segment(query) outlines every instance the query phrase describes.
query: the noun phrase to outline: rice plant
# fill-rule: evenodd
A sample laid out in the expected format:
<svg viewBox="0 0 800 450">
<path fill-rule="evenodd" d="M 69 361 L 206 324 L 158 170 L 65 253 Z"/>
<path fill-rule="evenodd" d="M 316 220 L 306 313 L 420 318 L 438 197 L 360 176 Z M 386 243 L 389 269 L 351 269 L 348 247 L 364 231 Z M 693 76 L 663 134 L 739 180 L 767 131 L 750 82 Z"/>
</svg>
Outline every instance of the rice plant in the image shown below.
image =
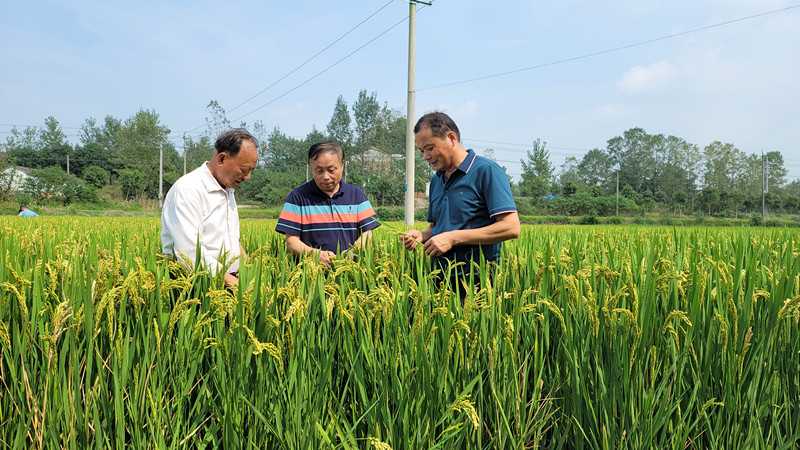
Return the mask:
<svg viewBox="0 0 800 450">
<path fill-rule="evenodd" d="M 329 271 L 311 259 L 296 259 L 287 253 L 272 220 L 244 220 L 242 226 L 243 244 L 250 256 L 240 269 L 240 287 L 228 291 L 220 278 L 161 256 L 158 219 L 50 218 L 34 222 L 10 219 L 0 234 L 0 448 L 269 448 L 292 449 L 343 448 L 413 449 L 426 448 L 794 448 L 800 437 L 800 239 L 794 230 L 613 227 L 524 227 L 522 237 L 505 245 L 499 266 L 478 265 L 463 302 L 444 286 L 421 250 L 405 252 L 396 235 L 401 225 L 378 228 L 372 245 L 353 259 L 336 259 Z"/>
</svg>

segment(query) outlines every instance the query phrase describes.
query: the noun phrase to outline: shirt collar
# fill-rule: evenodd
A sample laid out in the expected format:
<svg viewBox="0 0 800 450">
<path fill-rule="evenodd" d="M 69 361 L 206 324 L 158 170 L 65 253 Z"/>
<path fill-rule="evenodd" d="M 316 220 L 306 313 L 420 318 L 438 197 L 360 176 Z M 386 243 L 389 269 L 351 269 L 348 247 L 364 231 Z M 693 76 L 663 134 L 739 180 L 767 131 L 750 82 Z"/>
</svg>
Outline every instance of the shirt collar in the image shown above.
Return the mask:
<svg viewBox="0 0 800 450">
<path fill-rule="evenodd" d="M 201 167 L 201 180 L 204 186 L 208 192 L 227 191 L 226 188 L 222 187 L 213 175 L 210 170 L 208 166 L 208 162 L 204 162 Z"/>
<path fill-rule="evenodd" d="M 327 198 L 336 198 L 340 196 L 344 195 L 344 187 L 346 183 L 344 181 L 340 181 L 339 190 L 332 196 L 330 196 L 319 188 L 315 181 L 313 179 L 309 182 L 309 186 L 312 192 L 322 197 Z"/>
<path fill-rule="evenodd" d="M 474 150 L 470 149 L 467 152 L 467 156 L 457 168 L 456 171 L 460 171 L 466 174 L 470 169 L 475 160 L 477 155 Z M 436 172 L 440 177 L 444 177 L 446 172 L 443 170 L 441 170 Z"/>
</svg>

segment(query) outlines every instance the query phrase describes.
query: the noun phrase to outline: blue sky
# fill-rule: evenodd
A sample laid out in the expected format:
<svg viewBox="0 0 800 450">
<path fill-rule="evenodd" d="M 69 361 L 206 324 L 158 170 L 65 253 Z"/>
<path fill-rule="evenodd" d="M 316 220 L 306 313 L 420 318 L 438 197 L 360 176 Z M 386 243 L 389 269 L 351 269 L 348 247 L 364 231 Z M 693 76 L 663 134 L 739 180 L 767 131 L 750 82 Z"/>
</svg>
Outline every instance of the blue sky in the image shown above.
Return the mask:
<svg viewBox="0 0 800 450">
<path fill-rule="evenodd" d="M 416 116 L 435 109 L 447 111 L 459 125 L 465 145 L 481 153 L 490 147 L 518 182 L 519 160 L 537 137 L 546 142 L 556 167 L 568 156 L 579 157 L 632 127 L 642 127 L 650 134 L 676 135 L 702 148 L 717 139 L 748 153 L 781 150 L 791 179 L 800 178 L 800 57 L 800 1 L 764 0 L 610 0 L 603 2 L 575 0 L 521 1 L 435 0 L 431 7 L 420 5 L 417 16 Z M 314 127 L 324 130 L 339 94 L 351 105 L 362 88 L 376 93 L 380 102 L 405 112 L 407 87 L 408 3 L 401 0 L 299 1 L 71 1 L 3 2 L 0 11 L 0 142 L 4 142 L 12 126 L 41 126 L 46 116 L 55 116 L 75 144 L 79 128 L 86 118 L 130 117 L 140 109 L 156 110 L 179 148 L 183 133 L 203 131 L 209 100 L 218 100 L 234 123 L 262 121 L 269 130 L 277 126 L 288 135 L 302 137 Z M 276 82 L 374 13 L 372 17 L 284 80 Z M 237 106 L 274 83 L 272 87 L 241 106 Z"/>
</svg>

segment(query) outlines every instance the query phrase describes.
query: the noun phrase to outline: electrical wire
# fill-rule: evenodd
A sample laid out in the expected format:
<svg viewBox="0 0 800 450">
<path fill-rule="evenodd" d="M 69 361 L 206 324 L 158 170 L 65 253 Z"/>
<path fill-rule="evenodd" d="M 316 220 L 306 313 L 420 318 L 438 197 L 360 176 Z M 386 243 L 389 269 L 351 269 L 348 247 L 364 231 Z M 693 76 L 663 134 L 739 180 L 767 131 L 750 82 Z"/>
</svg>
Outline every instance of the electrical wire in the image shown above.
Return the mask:
<svg viewBox="0 0 800 450">
<path fill-rule="evenodd" d="M 391 0 L 354 27 L 349 30 L 330 44 L 321 50 L 301 64 L 296 67 L 276 81 L 266 87 L 254 95 L 229 110 L 228 113 L 232 112 L 277 84 L 310 62 L 337 43 L 345 37 L 365 23 L 393 2 L 393 0 Z"/>
<path fill-rule="evenodd" d="M 228 113 L 232 112 L 260 95 L 279 83 L 316 58 L 324 52 L 340 41 L 345 37 L 375 16 L 393 2 L 395 0 L 391 0 L 380 8 L 327 46 L 298 66 L 293 69 L 283 76 L 254 95 L 230 109 Z M 192 132 L 200 128 L 205 125 L 200 125 L 186 132 L 188 133 Z M 237 122 L 239 119 L 235 119 Z"/>
<path fill-rule="evenodd" d="M 408 19 L 408 15 L 406 17 L 399 21 L 350 53 L 324 69 L 296 86 L 255 109 L 233 120 L 235 122 L 237 122 L 243 118 L 258 111 L 280 99 L 303 86 L 339 64 L 370 44 L 390 31 Z"/>
<path fill-rule="evenodd" d="M 463 84 L 514 74 L 579 60 L 615 52 L 660 41 L 727 25 L 760 17 L 800 7 L 800 4 L 791 6 L 749 16 L 718 23 L 682 32 L 668 35 L 639 42 L 579 56 L 562 59 L 532 66 L 489 75 L 458 81 L 431 86 L 417 89 L 416 92 Z"/>
</svg>

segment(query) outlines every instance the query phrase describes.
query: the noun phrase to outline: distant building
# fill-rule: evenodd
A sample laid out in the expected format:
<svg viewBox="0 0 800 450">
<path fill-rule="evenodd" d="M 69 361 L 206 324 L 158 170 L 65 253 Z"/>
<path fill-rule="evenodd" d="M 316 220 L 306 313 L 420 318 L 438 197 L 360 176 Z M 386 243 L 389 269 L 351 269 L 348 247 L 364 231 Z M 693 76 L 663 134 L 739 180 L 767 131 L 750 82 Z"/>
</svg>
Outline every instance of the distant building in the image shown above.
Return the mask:
<svg viewBox="0 0 800 450">
<path fill-rule="evenodd" d="M 383 176 L 390 174 L 393 161 L 402 160 L 404 159 L 404 155 L 392 154 L 379 150 L 373 147 L 357 157 L 360 161 L 361 165 L 372 173 Z"/>
</svg>

